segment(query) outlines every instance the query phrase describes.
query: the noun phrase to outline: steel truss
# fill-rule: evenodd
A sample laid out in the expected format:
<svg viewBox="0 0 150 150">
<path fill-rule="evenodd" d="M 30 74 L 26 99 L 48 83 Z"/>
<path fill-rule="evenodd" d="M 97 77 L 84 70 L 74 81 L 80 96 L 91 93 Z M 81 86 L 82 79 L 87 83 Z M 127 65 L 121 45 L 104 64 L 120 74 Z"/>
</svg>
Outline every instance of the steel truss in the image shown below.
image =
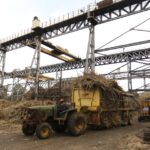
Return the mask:
<svg viewBox="0 0 150 150">
<path fill-rule="evenodd" d="M 109 55 L 101 56 L 95 58 L 95 66 L 99 66 L 104 65 L 113 64 L 127 62 L 130 60 L 132 62 L 136 61 L 137 60 L 149 59 L 150 57 L 150 48 L 146 48 L 148 49 L 144 49 L 133 51 L 125 52 L 114 54 Z M 68 62 L 62 63 L 51 65 L 40 67 L 40 74 L 56 72 L 60 71 L 71 70 L 76 69 L 85 68 L 86 59 L 82 59 L 84 60 L 80 60 L 73 62 Z M 25 70 L 17 71 L 15 72 L 16 76 L 20 76 L 27 75 L 28 73 L 28 69 Z M 13 73 L 8 73 L 6 74 L 5 75 L 5 79 L 7 78 L 11 78 L 13 77 Z M 36 70 L 32 68 L 31 71 L 33 72 Z M 90 62 L 90 59 L 89 60 Z"/>
<path fill-rule="evenodd" d="M 130 74 L 132 77 L 132 82 L 135 79 L 144 79 L 142 80 L 150 78 L 150 69 L 142 69 L 140 70 L 132 70 L 131 69 Z M 126 71 L 122 72 L 112 72 L 108 74 L 103 74 L 106 78 L 110 79 L 119 80 L 127 80 L 128 78 L 128 72 Z M 59 78 L 55 80 L 40 81 L 39 84 L 40 89 L 41 87 L 45 89 L 53 88 L 54 84 L 56 86 L 57 83 L 60 83 L 60 78 Z M 150 83 L 143 82 L 144 84 L 144 85 L 136 89 L 129 89 L 130 92 L 145 91 L 150 91 L 149 86 L 150 88 Z M 18 82 L 13 82 L 13 84 L 19 84 L 23 87 L 27 84 L 25 83 L 19 83 L 19 78 L 15 78 L 13 79 L 17 81 Z M 62 81 L 66 81 L 63 83 L 66 83 L 74 80 L 74 78 L 63 78 Z M 12 92 L 12 90 L 14 86 L 14 85 L 9 84 L 5 87 L 9 90 L 8 91 Z M 30 87 L 34 87 L 34 82 L 28 82 L 28 85 L 27 86 L 28 90 L 32 88 Z M 16 98 L 22 97 L 22 95 L 12 95 Z M 58 86 L 62 86 L 60 85 L 58 84 Z"/>
<path fill-rule="evenodd" d="M 89 51 L 93 52 L 93 57 L 89 58 L 87 62 L 85 59 L 72 62 L 61 63 L 59 64 L 40 67 L 40 57 L 41 45 L 41 41 L 47 40 L 58 36 L 76 31 L 93 26 L 90 31 L 94 36 L 94 26 L 98 24 L 104 23 L 110 21 L 124 17 L 134 14 L 149 10 L 150 8 L 150 0 L 125 0 L 118 3 L 111 5 L 106 8 L 95 9 L 89 12 L 89 11 L 80 15 L 49 26 L 45 27 L 40 27 L 40 30 L 32 30 L 32 32 L 10 40 L 1 43 L 0 47 L 3 51 L 0 51 L 0 72 L 1 70 L 0 79 L 0 86 L 2 86 L 4 81 L 4 74 L 6 79 L 14 77 L 14 72 L 5 74 L 4 73 L 5 61 L 6 52 L 26 46 L 28 46 L 35 42 L 36 44 L 36 49 L 37 53 L 36 60 L 36 67 L 20 71 L 15 71 L 15 77 L 24 76 L 29 75 L 29 72 L 34 74 L 35 78 L 35 97 L 37 100 L 38 96 L 39 78 L 39 74 L 54 72 L 61 72 L 65 70 L 77 69 L 82 68 L 88 68 L 86 62 L 92 65 L 93 71 L 95 66 L 97 66 L 117 63 L 128 62 L 128 71 L 127 75 L 128 83 L 128 89 L 132 91 L 132 78 L 139 77 L 139 71 L 136 75 L 132 74 L 131 62 L 138 60 L 146 59 L 150 58 L 150 48 L 140 50 L 109 55 L 101 56 L 94 58 L 94 43 L 94 37 L 91 36 L 91 43 L 89 42 L 90 47 Z M 92 15 L 93 20 L 89 21 L 89 14 Z M 146 75 L 144 74 L 146 79 Z M 146 80 L 145 82 L 144 84 L 146 84 Z"/>
<path fill-rule="evenodd" d="M 97 22 L 97 24 L 101 24 L 106 22 L 121 18 L 138 13 L 149 10 L 150 8 L 150 0 L 124 0 L 124 1 L 108 6 L 104 8 L 95 9 L 91 11 Z M 46 40 L 49 39 L 65 34 L 80 30 L 86 28 L 87 28 L 92 24 L 88 21 L 87 12 L 81 15 L 65 20 L 56 24 L 51 25 L 44 28 L 41 28 L 42 34 L 42 40 Z M 23 47 L 23 46 L 30 45 L 38 33 L 37 34 L 34 30 L 33 32 L 27 34 L 13 39 L 8 41 L 4 42 L 1 43 L 1 47 L 7 51 L 8 51 Z"/>
</svg>

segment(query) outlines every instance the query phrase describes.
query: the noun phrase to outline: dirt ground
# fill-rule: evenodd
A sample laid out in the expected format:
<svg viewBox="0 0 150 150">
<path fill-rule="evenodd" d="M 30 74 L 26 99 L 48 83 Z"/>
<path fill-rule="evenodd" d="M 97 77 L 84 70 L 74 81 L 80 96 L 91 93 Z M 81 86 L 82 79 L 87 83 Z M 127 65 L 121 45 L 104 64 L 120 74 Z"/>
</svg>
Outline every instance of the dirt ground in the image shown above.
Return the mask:
<svg viewBox="0 0 150 150">
<path fill-rule="evenodd" d="M 0 150 L 56 150 L 60 149 L 61 150 L 84 150 L 82 149 L 91 150 L 146 150 L 150 149 L 150 145 L 144 144 L 142 144 L 142 140 L 137 136 L 142 136 L 141 132 L 145 127 L 150 126 L 150 123 L 136 123 L 132 126 L 122 127 L 111 129 L 98 131 L 88 130 L 84 135 L 77 137 L 72 137 L 65 133 L 63 134 L 54 134 L 54 136 L 49 139 L 45 140 L 38 140 L 36 136 L 28 137 L 24 136 L 21 131 L 21 126 L 19 125 L 13 124 L 9 125 L 8 122 L 2 121 L 0 121 Z"/>
</svg>

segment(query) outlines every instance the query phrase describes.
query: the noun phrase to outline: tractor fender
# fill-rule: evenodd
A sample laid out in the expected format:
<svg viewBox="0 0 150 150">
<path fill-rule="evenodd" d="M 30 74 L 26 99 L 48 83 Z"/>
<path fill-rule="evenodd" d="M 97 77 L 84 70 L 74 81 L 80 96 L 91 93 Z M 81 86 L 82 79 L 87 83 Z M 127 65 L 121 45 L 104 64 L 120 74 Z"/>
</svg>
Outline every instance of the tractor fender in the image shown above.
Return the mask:
<svg viewBox="0 0 150 150">
<path fill-rule="evenodd" d="M 63 117 L 60 118 L 63 119 L 65 122 L 69 117 L 71 117 L 69 116 L 75 112 L 77 112 L 77 109 L 73 109 L 75 108 L 71 109 L 73 108 L 66 110 L 62 113 L 64 113 Z M 56 110 L 53 117 L 53 120 L 59 120 L 60 119 L 56 114 Z"/>
<path fill-rule="evenodd" d="M 78 111 L 76 110 L 78 109 L 69 109 L 66 113 L 66 120 L 68 120 L 73 113 Z"/>
</svg>

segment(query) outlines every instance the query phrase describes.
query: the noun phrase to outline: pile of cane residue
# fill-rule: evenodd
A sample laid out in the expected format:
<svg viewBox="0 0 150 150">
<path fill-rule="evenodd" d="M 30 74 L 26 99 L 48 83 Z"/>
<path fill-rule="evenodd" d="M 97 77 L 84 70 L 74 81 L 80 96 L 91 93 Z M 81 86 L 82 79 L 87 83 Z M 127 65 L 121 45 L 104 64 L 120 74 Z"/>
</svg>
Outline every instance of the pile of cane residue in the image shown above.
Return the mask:
<svg viewBox="0 0 150 150">
<path fill-rule="evenodd" d="M 140 137 L 136 135 L 129 135 L 124 139 L 124 143 L 120 144 L 123 146 L 120 146 L 120 149 L 133 150 L 149 150 L 150 149 L 150 145 L 149 144 L 145 144 L 143 141 L 143 139 L 140 135 Z"/>
<path fill-rule="evenodd" d="M 37 105 L 41 105 L 52 104 L 53 102 L 49 100 L 27 100 L 17 101 L 13 100 L 15 101 L 4 100 L 0 100 L 0 131 L 7 129 L 7 130 L 15 128 L 17 128 L 19 124 L 20 126 L 21 121 L 20 117 L 21 117 L 22 112 L 25 107 L 35 106 Z"/>
</svg>

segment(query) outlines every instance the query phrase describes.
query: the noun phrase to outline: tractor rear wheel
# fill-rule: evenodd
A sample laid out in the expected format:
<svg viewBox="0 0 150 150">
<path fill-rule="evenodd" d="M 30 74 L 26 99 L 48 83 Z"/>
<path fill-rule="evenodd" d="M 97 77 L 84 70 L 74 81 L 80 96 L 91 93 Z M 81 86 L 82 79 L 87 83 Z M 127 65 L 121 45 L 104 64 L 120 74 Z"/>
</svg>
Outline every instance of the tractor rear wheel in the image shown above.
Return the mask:
<svg viewBox="0 0 150 150">
<path fill-rule="evenodd" d="M 68 129 L 71 135 L 76 136 L 82 135 L 86 130 L 87 126 L 87 121 L 86 116 L 82 113 L 76 112 L 74 113 L 70 116 L 70 117 L 68 121 Z"/>
<path fill-rule="evenodd" d="M 45 123 L 41 123 L 43 124 L 39 124 L 36 129 L 36 134 L 39 139 L 46 139 L 50 137 L 51 135 L 52 137 L 53 131 L 50 125 L 51 124 Z"/>
<path fill-rule="evenodd" d="M 36 127 L 35 125 L 23 124 L 22 127 L 22 133 L 23 131 L 24 135 L 29 136 L 31 136 L 35 133 Z"/>
</svg>

